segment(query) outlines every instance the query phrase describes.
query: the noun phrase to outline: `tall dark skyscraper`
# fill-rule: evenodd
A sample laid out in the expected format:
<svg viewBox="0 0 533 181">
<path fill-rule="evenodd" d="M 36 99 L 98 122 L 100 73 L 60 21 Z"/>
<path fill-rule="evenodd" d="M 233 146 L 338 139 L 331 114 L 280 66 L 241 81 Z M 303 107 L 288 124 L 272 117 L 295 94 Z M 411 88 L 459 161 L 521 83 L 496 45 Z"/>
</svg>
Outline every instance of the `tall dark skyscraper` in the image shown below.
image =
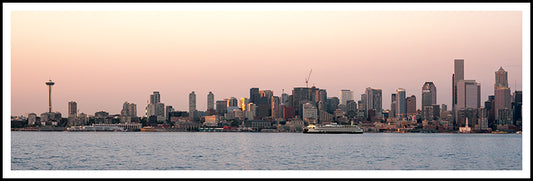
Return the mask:
<svg viewBox="0 0 533 181">
<path fill-rule="evenodd" d="M 295 87 L 293 90 L 292 94 L 293 96 L 293 105 L 295 113 L 295 115 L 300 117 L 301 119 L 302 113 L 302 105 L 308 101 L 312 100 L 311 99 L 310 92 L 310 88 L 304 87 Z"/>
<path fill-rule="evenodd" d="M 250 103 L 255 103 L 256 105 L 259 101 L 260 97 L 259 88 L 251 88 L 250 91 L 250 100 L 249 98 Z"/>
<path fill-rule="evenodd" d="M 49 111 L 47 112 L 51 113 L 52 111 L 51 95 L 51 88 L 55 83 L 50 80 L 47 82 L 46 81 L 46 85 L 49 86 Z"/>
</svg>

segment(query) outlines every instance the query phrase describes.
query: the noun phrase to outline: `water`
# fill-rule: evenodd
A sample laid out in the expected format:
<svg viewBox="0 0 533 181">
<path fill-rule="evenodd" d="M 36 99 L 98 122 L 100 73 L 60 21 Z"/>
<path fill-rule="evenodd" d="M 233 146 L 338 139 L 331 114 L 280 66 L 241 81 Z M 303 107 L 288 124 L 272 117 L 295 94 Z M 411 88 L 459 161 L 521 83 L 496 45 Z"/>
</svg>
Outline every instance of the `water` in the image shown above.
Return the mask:
<svg viewBox="0 0 533 181">
<path fill-rule="evenodd" d="M 341 134 L 264 133 L 211 133 L 189 132 L 11 132 L 11 170 L 18 170 L 522 170 L 522 136 L 518 134 L 409 134 L 387 133 Z"/>
</svg>

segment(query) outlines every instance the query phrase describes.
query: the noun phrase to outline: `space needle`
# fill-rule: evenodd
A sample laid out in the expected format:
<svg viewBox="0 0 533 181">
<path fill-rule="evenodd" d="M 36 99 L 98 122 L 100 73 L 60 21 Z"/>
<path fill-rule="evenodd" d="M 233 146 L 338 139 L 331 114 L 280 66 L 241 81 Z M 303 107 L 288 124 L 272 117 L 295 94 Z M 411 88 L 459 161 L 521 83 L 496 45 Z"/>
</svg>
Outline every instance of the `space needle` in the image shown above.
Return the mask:
<svg viewBox="0 0 533 181">
<path fill-rule="evenodd" d="M 51 88 L 53 84 L 54 86 L 54 81 L 53 83 L 50 79 L 47 83 L 46 81 L 46 85 L 50 86 L 49 87 L 49 113 L 53 112 L 52 111 L 51 96 Z"/>
</svg>

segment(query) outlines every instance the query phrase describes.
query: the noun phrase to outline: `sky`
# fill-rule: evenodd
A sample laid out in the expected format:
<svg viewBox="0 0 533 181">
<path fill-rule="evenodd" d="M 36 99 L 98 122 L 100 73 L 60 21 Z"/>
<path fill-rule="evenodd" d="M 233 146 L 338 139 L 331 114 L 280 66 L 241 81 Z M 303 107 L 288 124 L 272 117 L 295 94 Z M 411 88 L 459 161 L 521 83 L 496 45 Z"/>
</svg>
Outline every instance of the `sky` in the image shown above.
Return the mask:
<svg viewBox="0 0 533 181">
<path fill-rule="evenodd" d="M 195 91 L 197 98 L 197 109 L 204 112 L 207 108 L 207 93 L 214 92 L 215 101 L 231 97 L 249 97 L 249 88 L 256 87 L 262 90 L 272 90 L 275 96 L 280 96 L 282 92 L 291 94 L 293 87 L 306 87 L 305 80 L 311 70 L 309 85 L 327 90 L 328 97 L 339 97 L 340 90 L 346 89 L 353 90 L 354 100 L 359 100 L 367 87 L 382 89 L 382 104 L 384 109 L 390 109 L 391 95 L 399 88 L 404 88 L 407 96 L 416 95 L 417 108 L 421 108 L 421 89 L 424 82 L 433 82 L 437 89 L 437 104 L 446 104 L 451 110 L 451 91 L 454 58 L 465 59 L 465 80 L 475 80 L 481 84 L 481 105 L 493 93 L 494 73 L 501 67 L 508 72 L 510 91 L 522 90 L 523 70 L 529 71 L 529 66 L 523 66 L 523 32 L 523 15 L 521 11 L 509 10 L 474 11 L 470 10 L 423 10 L 395 11 L 390 9 L 369 11 L 355 10 L 269 10 L 234 10 L 220 9 L 198 11 L 184 10 L 129 10 L 121 11 L 90 9 L 91 11 L 62 9 L 56 10 L 41 10 L 35 8 L 28 10 L 10 11 L 10 60 L 10 78 L 11 115 L 22 115 L 26 113 L 42 113 L 48 111 L 48 87 L 44 84 L 50 79 L 56 83 L 52 88 L 52 101 L 53 111 L 58 111 L 66 116 L 69 101 L 76 101 L 79 112 L 92 115 L 100 110 L 119 115 L 124 102 L 136 103 L 138 116 L 143 116 L 151 93 L 159 90 L 162 104 L 173 106 L 175 110 L 188 111 L 188 93 Z"/>
</svg>

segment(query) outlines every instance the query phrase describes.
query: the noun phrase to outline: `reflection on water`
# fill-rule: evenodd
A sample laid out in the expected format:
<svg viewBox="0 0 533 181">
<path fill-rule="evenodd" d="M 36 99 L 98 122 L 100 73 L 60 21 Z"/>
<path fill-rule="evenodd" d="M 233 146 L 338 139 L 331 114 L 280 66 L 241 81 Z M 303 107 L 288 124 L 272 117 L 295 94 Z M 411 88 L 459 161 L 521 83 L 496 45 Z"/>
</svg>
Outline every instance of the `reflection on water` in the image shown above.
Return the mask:
<svg viewBox="0 0 533 181">
<path fill-rule="evenodd" d="M 360 135 L 347 134 L 315 135 L 296 133 L 205 133 L 183 132 L 12 132 L 11 163 L 13 170 L 522 170 L 522 136 L 517 134 L 424 134 L 368 133 Z"/>
</svg>

